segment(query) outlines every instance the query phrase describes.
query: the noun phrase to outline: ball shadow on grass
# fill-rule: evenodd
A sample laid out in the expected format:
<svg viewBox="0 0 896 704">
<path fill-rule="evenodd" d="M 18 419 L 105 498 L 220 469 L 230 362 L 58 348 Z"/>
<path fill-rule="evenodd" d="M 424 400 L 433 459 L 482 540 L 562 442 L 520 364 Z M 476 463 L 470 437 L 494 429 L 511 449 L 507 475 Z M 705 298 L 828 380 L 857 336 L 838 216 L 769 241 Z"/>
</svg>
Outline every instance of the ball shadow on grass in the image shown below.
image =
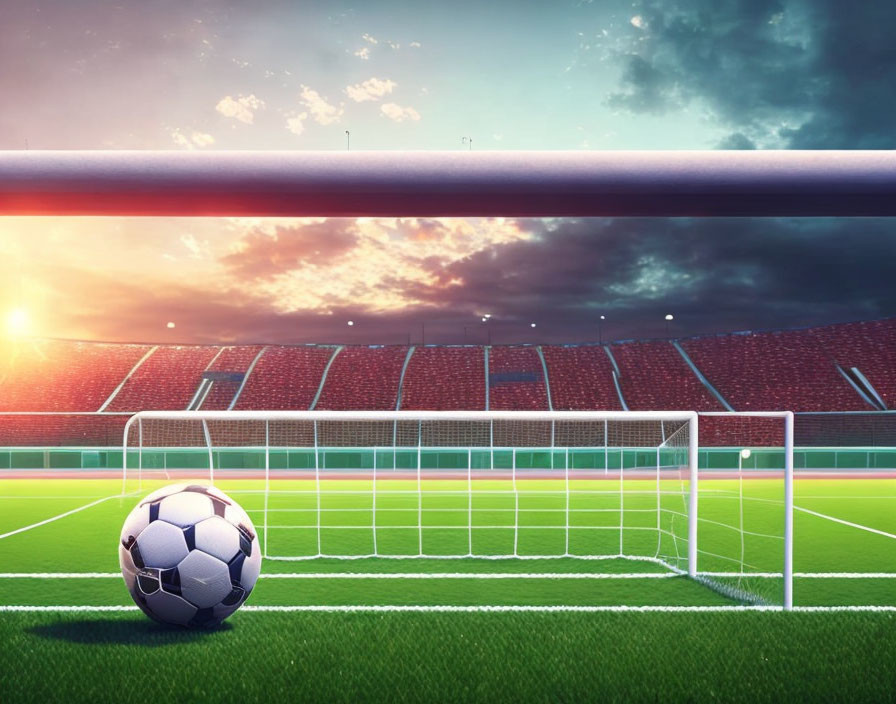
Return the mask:
<svg viewBox="0 0 896 704">
<path fill-rule="evenodd" d="M 192 642 L 215 637 L 232 630 L 233 626 L 228 621 L 213 629 L 192 629 L 161 624 L 144 618 L 123 619 L 105 618 L 89 619 L 63 620 L 30 628 L 28 632 L 41 638 L 64 641 L 72 643 L 100 645 L 117 644 L 134 645 L 151 648 Z"/>
</svg>

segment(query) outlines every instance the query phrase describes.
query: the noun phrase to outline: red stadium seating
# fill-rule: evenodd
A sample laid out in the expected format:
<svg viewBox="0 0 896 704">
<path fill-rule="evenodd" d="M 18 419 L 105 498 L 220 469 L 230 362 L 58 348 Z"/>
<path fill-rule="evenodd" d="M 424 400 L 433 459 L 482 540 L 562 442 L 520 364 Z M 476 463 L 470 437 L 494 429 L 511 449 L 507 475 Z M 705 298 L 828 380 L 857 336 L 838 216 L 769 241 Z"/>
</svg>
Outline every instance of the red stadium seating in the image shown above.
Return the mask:
<svg viewBox="0 0 896 704">
<path fill-rule="evenodd" d="M 149 346 L 47 340 L 0 346 L 0 411 L 97 411 L 133 367 L 150 350 Z"/>
<path fill-rule="evenodd" d="M 489 359 L 489 409 L 494 410 L 545 410 L 549 408 L 543 368 L 536 349 L 532 347 L 519 347 L 499 346 L 490 348 Z"/>
<path fill-rule="evenodd" d="M 0 412 L 94 412 L 121 386 L 106 411 L 134 412 L 142 409 L 185 410 L 200 387 L 204 371 L 237 374 L 233 379 L 215 379 L 201 406 L 202 410 L 227 409 L 252 361 L 264 349 L 236 404 L 237 409 L 308 409 L 321 388 L 317 409 L 395 409 L 407 346 L 346 347 L 336 355 L 321 390 L 322 377 L 335 349 L 331 346 L 158 346 L 125 382 L 128 373 L 153 348 L 143 345 L 38 340 L 0 346 Z M 896 407 L 896 318 L 794 331 L 732 334 L 683 340 L 681 344 L 697 366 L 736 410 L 873 411 L 836 368 L 859 368 L 890 408 Z M 619 384 L 632 410 L 690 409 L 720 411 L 720 405 L 667 341 L 618 343 L 611 346 L 620 371 Z M 485 405 L 484 347 L 417 347 L 409 362 L 401 393 L 402 409 L 482 409 Z M 613 382 L 613 365 L 602 347 L 594 345 L 543 346 L 553 409 L 619 410 L 621 406 Z M 489 347 L 489 407 L 496 410 L 548 409 L 547 386 L 537 348 L 530 346 Z M 123 423 L 121 417 L 85 416 L 10 416 L 0 419 L 0 445 L 115 445 Z M 803 437 L 819 442 L 833 433 L 874 445 L 892 437 L 889 429 L 862 415 L 853 424 L 818 416 L 804 422 Z M 701 443 L 758 445 L 770 433 L 780 433 L 779 422 L 756 422 L 733 433 L 729 422 L 701 420 Z"/>
<path fill-rule="evenodd" d="M 613 367 L 603 348 L 599 346 L 589 345 L 580 346 L 544 346 L 543 352 L 547 366 L 551 392 L 552 403 L 555 410 L 622 410 L 612 379 Z"/>
<path fill-rule="evenodd" d="M 407 368 L 402 389 L 401 408 L 407 410 L 480 410 L 485 409 L 485 372 L 483 347 L 416 347 Z"/>
<path fill-rule="evenodd" d="M 782 410 L 804 411 L 841 410 L 871 410 L 868 406 L 836 369 L 835 362 L 806 330 L 717 336 L 683 340 L 681 344 L 697 367 L 734 408 L 739 411 Z"/>
<path fill-rule="evenodd" d="M 336 356 L 329 372 L 316 408 L 323 410 L 394 410 L 397 404 L 401 370 L 408 351 L 406 346 L 387 346 L 383 347 L 346 347 Z"/>
<path fill-rule="evenodd" d="M 245 373 L 263 346 L 239 346 L 224 348 L 207 370 L 213 372 L 226 372 Z M 203 410 L 227 410 L 242 382 L 235 380 L 217 380 L 213 381 L 210 389 L 198 409 Z"/>
<path fill-rule="evenodd" d="M 611 349 L 620 371 L 620 384 L 623 396 L 630 410 L 678 410 L 721 411 L 725 409 L 701 382 L 671 343 L 667 341 L 635 342 L 613 345 Z"/>
<path fill-rule="evenodd" d="M 137 369 L 124 385 L 106 409 L 108 411 L 172 410 L 186 410 L 201 380 L 201 376 L 219 349 L 211 346 L 160 346 Z"/>
<path fill-rule="evenodd" d="M 317 393 L 325 368 L 334 351 L 334 347 L 318 346 L 269 346 L 253 369 L 235 406 L 236 410 L 308 410 Z"/>
<path fill-rule="evenodd" d="M 896 318 L 878 321 L 860 322 L 829 326 L 810 330 L 811 334 L 831 357 L 844 368 L 856 367 L 868 380 L 881 397 L 888 409 L 896 409 Z"/>
</svg>

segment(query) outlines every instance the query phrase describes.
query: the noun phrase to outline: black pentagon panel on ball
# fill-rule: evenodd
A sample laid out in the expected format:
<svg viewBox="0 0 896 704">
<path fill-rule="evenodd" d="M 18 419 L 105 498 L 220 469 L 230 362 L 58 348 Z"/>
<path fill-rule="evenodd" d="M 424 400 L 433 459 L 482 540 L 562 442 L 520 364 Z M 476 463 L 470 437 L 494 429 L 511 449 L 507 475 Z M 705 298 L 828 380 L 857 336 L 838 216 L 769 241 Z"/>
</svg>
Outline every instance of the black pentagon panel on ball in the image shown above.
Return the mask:
<svg viewBox="0 0 896 704">
<path fill-rule="evenodd" d="M 151 503 L 149 507 L 149 522 L 151 523 L 158 520 L 159 515 L 160 501 L 156 501 Z"/>
<path fill-rule="evenodd" d="M 243 524 L 239 524 L 237 527 L 240 535 L 240 551 L 248 557 L 252 555 L 252 543 L 255 537 L 252 531 Z"/>
<path fill-rule="evenodd" d="M 139 549 L 139 545 L 135 541 L 132 545 L 130 549 L 130 554 L 135 566 L 141 569 L 145 567 L 145 563 Z"/>
<path fill-rule="evenodd" d="M 130 534 L 127 538 L 122 540 L 122 545 L 124 549 L 129 551 L 136 541 L 136 537 Z"/>
<path fill-rule="evenodd" d="M 221 604 L 225 606 L 233 606 L 240 602 L 240 601 L 245 595 L 245 591 L 242 587 L 234 585 L 234 587 L 230 594 L 222 600 Z"/>
<path fill-rule="evenodd" d="M 199 609 L 188 624 L 189 626 L 207 628 L 213 627 L 219 623 L 219 619 L 215 616 L 213 607 Z"/>
<path fill-rule="evenodd" d="M 159 576 L 162 589 L 170 594 L 181 595 L 181 584 L 180 577 L 177 567 L 174 568 L 161 570 Z"/>
<path fill-rule="evenodd" d="M 239 552 L 228 564 L 231 579 L 234 584 L 239 584 L 241 579 L 243 564 L 247 556 L 244 552 Z"/>
<path fill-rule="evenodd" d="M 195 549 L 195 525 L 190 525 L 184 529 L 184 538 L 186 543 L 187 549 L 191 551 Z"/>
<path fill-rule="evenodd" d="M 150 594 L 154 593 L 160 589 L 159 577 L 157 572 L 149 570 L 142 570 L 137 576 L 137 581 L 140 591 L 145 594 Z"/>
</svg>

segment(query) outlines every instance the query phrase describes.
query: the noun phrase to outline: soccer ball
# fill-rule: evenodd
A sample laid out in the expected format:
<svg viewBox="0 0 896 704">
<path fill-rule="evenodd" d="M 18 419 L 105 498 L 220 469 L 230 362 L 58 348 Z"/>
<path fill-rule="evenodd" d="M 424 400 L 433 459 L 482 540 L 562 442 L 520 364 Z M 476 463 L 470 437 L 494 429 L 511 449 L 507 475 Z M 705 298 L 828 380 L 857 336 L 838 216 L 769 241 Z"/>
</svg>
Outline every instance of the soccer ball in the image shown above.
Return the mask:
<svg viewBox="0 0 896 704">
<path fill-rule="evenodd" d="M 160 489 L 143 498 L 128 516 L 122 529 L 119 551 L 120 565 L 127 588 L 137 605 L 150 617 L 159 622 L 190 627 L 213 628 L 238 609 L 252 590 L 260 572 L 261 558 L 258 538 L 251 520 L 243 509 L 223 492 L 211 486 L 176 484 Z"/>
</svg>

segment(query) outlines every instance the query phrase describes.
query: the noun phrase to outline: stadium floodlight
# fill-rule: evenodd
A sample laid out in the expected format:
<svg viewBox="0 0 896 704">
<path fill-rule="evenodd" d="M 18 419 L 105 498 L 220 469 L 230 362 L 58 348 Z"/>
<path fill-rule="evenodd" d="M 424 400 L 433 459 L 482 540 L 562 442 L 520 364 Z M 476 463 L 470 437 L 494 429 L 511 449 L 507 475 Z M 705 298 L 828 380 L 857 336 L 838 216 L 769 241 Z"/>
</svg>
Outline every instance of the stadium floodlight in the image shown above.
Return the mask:
<svg viewBox="0 0 896 704">
<path fill-rule="evenodd" d="M 602 216 L 896 216 L 896 151 L 841 151 L 757 150 L 753 151 L 705 151 L 411 152 L 292 151 L 250 152 L 96 151 L 0 151 L 0 215 L 276 216 L 383 217 L 444 216 L 569 217 Z"/>
<path fill-rule="evenodd" d="M 131 416 L 124 430 L 122 493 L 139 490 L 144 476 L 165 467 L 165 476 L 183 476 L 167 457 L 187 463 L 206 480 L 256 477 L 264 481 L 262 541 L 265 556 L 272 559 L 441 558 L 626 560 L 651 563 L 674 574 L 689 575 L 709 587 L 746 603 L 792 605 L 792 413 L 709 414 L 700 420 L 696 412 L 482 411 L 147 411 Z M 765 478 L 756 484 L 727 469 L 708 469 L 708 490 L 700 493 L 697 463 L 703 435 L 709 447 L 723 439 L 761 453 Z M 780 502 L 754 496 L 752 492 L 769 490 L 770 483 L 782 488 Z M 704 520 L 698 506 L 705 500 L 709 507 Z M 776 472 L 783 482 L 767 478 Z"/>
</svg>

